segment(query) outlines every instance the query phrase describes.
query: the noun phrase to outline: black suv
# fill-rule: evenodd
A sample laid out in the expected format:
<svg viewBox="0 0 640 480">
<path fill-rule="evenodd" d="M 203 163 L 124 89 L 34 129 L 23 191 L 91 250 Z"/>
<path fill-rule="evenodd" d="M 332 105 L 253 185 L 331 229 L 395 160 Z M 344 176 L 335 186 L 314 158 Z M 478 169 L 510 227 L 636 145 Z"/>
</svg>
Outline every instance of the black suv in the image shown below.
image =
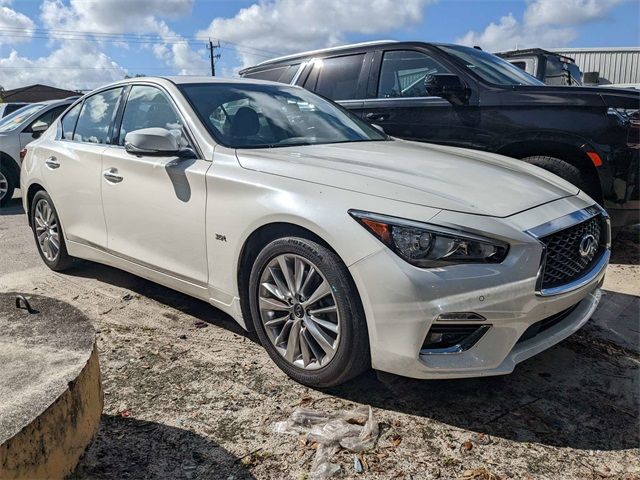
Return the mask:
<svg viewBox="0 0 640 480">
<path fill-rule="evenodd" d="M 551 171 L 581 188 L 609 210 L 615 227 L 638 222 L 639 206 L 640 92 L 592 87 L 549 86 L 498 57 L 478 49 L 454 45 L 417 42 L 372 42 L 281 57 L 241 71 L 240 76 L 300 85 L 337 102 L 354 113 L 382 127 L 390 135 L 407 139 L 489 151 L 521 159 Z"/>
</svg>

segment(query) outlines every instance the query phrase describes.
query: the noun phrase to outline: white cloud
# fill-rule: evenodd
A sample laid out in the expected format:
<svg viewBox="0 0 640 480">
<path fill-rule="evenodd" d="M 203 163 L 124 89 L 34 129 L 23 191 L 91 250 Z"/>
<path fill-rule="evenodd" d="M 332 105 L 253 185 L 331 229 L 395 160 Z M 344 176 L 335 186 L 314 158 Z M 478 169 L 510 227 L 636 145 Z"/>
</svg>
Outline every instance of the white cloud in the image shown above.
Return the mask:
<svg viewBox="0 0 640 480">
<path fill-rule="evenodd" d="M 348 1 L 340 0 L 263 0 L 257 3 L 242 9 L 232 18 L 215 18 L 207 29 L 199 32 L 199 36 L 217 38 L 223 41 L 232 42 L 243 65 L 247 66 L 276 55 L 335 45 L 345 42 L 345 34 L 352 33 L 371 35 L 385 33 L 397 28 L 417 24 L 422 20 L 424 6 L 432 0 L 352 0 Z"/>
<path fill-rule="evenodd" d="M 68 6 L 58 0 L 46 0 L 43 2 L 41 18 L 46 27 L 60 29 L 65 27 L 84 32 L 113 33 L 135 32 L 140 33 L 155 33 L 159 27 L 159 17 L 177 18 L 191 12 L 194 0 L 100 0 L 96 1 L 76 0 L 71 0 Z"/>
<path fill-rule="evenodd" d="M 29 40 L 33 33 L 34 23 L 29 17 L 9 7 L 11 2 L 7 0 L 3 1 L 0 1 L 0 28 L 5 29 L 11 29 L 15 31 L 15 35 L 0 35 L 0 45 L 5 44 L 13 44 Z"/>
<path fill-rule="evenodd" d="M 497 22 L 492 22 L 481 32 L 469 31 L 455 42 L 467 45 L 477 45 L 488 51 L 494 52 L 517 48 L 564 46 L 577 37 L 578 33 L 574 26 L 599 20 L 605 19 L 610 11 L 621 0 L 534 0 L 529 3 L 523 15 L 522 21 L 518 21 L 512 14 L 505 15 Z"/>
<path fill-rule="evenodd" d="M 14 49 L 7 58 L 0 58 L 0 83 L 6 90 L 36 83 L 42 83 L 70 90 L 95 88 L 101 85 L 124 78 L 128 72 L 103 53 L 99 51 L 95 43 L 78 41 L 63 41 L 60 47 L 48 56 L 32 59 L 20 56 Z"/>
<path fill-rule="evenodd" d="M 577 25 L 606 18 L 611 8 L 620 3 L 621 0 L 536 0 L 529 5 L 524 15 L 524 23 L 531 26 L 550 25 Z"/>
<path fill-rule="evenodd" d="M 162 18 L 176 18 L 190 13 L 195 0 L 147 0 L 143 1 L 121 0 L 105 0 L 95 1 L 73 0 L 67 5 L 58 0 L 44 0 L 41 9 L 41 19 L 44 25 L 51 29 L 59 30 L 95 33 L 95 40 L 105 39 L 99 34 L 134 34 L 129 40 L 135 40 L 135 34 L 158 35 L 163 42 L 152 45 L 152 50 L 157 59 L 162 60 L 179 74 L 202 73 L 207 64 L 202 54 L 193 50 L 188 42 L 183 37 L 171 30 Z M 121 41 L 112 45 L 127 49 L 131 48 L 125 36 Z"/>
</svg>

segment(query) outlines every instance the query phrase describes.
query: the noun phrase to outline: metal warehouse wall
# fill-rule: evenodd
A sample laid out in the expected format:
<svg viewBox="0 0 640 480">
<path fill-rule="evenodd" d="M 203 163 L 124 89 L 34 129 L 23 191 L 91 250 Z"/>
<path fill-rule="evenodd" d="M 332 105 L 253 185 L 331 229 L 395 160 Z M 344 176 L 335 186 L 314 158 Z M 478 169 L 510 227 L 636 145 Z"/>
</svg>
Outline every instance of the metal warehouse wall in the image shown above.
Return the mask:
<svg viewBox="0 0 640 480">
<path fill-rule="evenodd" d="M 551 48 L 550 50 L 573 58 L 583 73 L 590 72 L 599 72 L 599 84 L 640 83 L 640 48 Z"/>
</svg>

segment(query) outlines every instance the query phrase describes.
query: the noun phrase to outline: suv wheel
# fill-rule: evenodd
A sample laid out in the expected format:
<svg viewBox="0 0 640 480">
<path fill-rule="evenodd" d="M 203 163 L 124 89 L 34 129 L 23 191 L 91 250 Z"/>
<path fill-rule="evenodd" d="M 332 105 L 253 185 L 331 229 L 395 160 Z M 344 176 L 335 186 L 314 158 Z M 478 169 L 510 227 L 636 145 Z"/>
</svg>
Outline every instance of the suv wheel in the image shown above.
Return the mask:
<svg viewBox="0 0 640 480">
<path fill-rule="evenodd" d="M 599 202 L 598 195 L 592 187 L 591 183 L 580 171 L 577 167 L 563 160 L 554 157 L 546 156 L 531 156 L 522 159 L 526 162 L 544 169 L 560 177 L 574 185 L 592 197 L 595 201 Z"/>
<path fill-rule="evenodd" d="M 62 229 L 57 212 L 49 195 L 44 191 L 38 191 L 35 195 L 31 204 L 30 211 L 32 228 L 38 251 L 42 259 L 49 268 L 55 271 L 61 271 L 66 269 L 73 263 L 73 257 L 68 255 Z"/>
<path fill-rule="evenodd" d="M 252 268 L 249 285 L 249 298 L 253 322 L 260 341 L 276 364 L 293 379 L 303 384 L 316 387 L 328 387 L 340 384 L 362 373 L 370 365 L 367 327 L 356 290 L 345 266 L 336 254 L 318 243 L 302 238 L 288 237 L 274 240 L 260 252 Z"/>
<path fill-rule="evenodd" d="M 11 200 L 16 186 L 13 177 L 12 172 L 4 165 L 0 163 L 0 206 L 4 206 Z"/>
</svg>

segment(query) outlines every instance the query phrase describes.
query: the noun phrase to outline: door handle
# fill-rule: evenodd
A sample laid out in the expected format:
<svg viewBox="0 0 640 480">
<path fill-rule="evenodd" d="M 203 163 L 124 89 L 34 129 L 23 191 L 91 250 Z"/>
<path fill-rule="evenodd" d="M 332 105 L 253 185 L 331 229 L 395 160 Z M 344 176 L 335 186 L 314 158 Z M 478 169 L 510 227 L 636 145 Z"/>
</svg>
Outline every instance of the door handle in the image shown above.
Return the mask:
<svg viewBox="0 0 640 480">
<path fill-rule="evenodd" d="M 114 168 L 109 168 L 103 172 L 103 175 L 106 180 L 111 183 L 119 183 L 123 181 L 123 177 L 118 174 L 118 170 Z"/>
<path fill-rule="evenodd" d="M 60 167 L 60 164 L 55 156 L 50 156 L 45 160 L 45 164 L 51 169 L 56 169 Z"/>
<path fill-rule="evenodd" d="M 387 120 L 390 116 L 390 114 L 386 113 L 369 113 L 365 115 L 365 119 L 372 121 L 383 121 Z"/>
</svg>

